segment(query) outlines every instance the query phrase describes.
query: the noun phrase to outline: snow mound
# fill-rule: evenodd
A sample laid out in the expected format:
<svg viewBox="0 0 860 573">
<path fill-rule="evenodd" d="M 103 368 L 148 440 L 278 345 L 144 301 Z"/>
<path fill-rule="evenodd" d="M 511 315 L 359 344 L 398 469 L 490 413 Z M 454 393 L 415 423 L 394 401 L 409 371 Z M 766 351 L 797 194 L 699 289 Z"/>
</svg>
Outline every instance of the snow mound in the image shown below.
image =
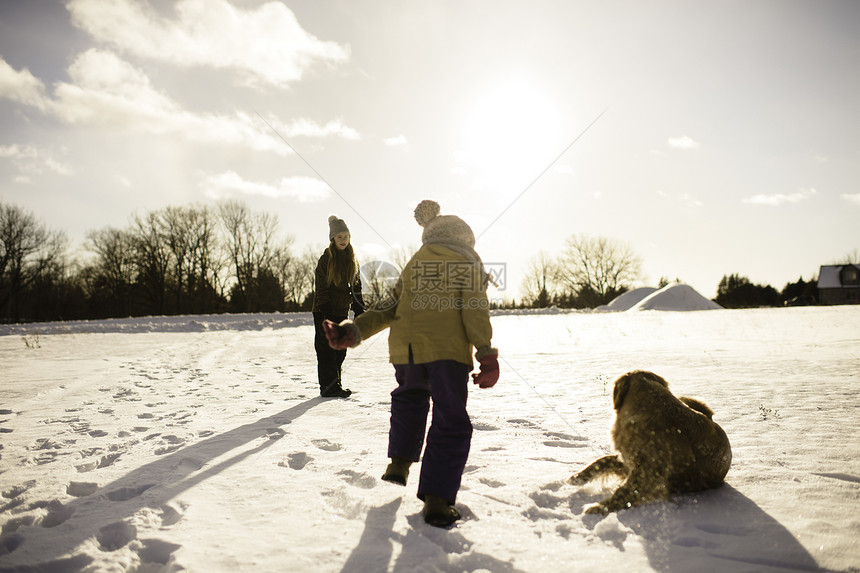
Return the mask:
<svg viewBox="0 0 860 573">
<path fill-rule="evenodd" d="M 624 293 L 614 299 L 606 305 L 599 306 L 594 310 L 605 312 L 618 312 L 628 310 L 659 289 L 652 287 L 641 287 Z"/>
<path fill-rule="evenodd" d="M 629 309 L 629 311 L 655 310 L 672 311 L 687 311 L 723 309 L 720 305 L 706 298 L 690 286 L 685 284 L 672 284 L 654 292 L 640 301 Z"/>
</svg>

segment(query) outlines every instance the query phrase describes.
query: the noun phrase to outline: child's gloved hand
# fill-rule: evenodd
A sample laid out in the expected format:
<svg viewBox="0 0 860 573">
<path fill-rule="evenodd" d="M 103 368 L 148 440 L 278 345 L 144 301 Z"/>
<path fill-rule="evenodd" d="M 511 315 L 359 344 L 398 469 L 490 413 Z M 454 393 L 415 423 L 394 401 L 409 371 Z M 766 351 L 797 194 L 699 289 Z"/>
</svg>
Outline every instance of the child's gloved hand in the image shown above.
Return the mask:
<svg viewBox="0 0 860 573">
<path fill-rule="evenodd" d="M 332 321 L 327 319 L 323 321 L 323 328 L 330 347 L 337 350 L 341 350 L 357 346 L 360 341 L 357 329 L 351 321 L 345 319 L 341 324 L 336 324 Z"/>
<path fill-rule="evenodd" d="M 473 382 L 481 388 L 490 388 L 495 385 L 499 378 L 498 354 L 496 350 L 495 352 L 479 355 L 480 371 L 472 374 Z"/>
</svg>

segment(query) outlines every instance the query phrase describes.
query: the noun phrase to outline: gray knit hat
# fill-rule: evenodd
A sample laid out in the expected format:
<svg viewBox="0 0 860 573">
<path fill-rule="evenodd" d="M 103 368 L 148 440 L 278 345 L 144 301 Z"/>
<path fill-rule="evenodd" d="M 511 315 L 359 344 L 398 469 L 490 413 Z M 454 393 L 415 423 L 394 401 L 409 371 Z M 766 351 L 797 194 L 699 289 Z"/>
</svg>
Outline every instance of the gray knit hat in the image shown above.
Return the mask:
<svg viewBox="0 0 860 573">
<path fill-rule="evenodd" d="M 345 222 L 341 219 L 334 215 L 332 215 L 328 218 L 329 226 L 329 239 L 332 240 L 338 234 L 344 232 L 349 233 L 349 230 Z"/>
<path fill-rule="evenodd" d="M 424 200 L 418 204 L 414 212 L 415 219 L 424 229 L 421 242 L 425 243 L 442 240 L 455 241 L 466 245 L 473 249 L 475 245 L 475 237 L 473 231 L 466 222 L 454 215 L 440 215 L 440 207 L 437 202 L 430 200 Z"/>
</svg>

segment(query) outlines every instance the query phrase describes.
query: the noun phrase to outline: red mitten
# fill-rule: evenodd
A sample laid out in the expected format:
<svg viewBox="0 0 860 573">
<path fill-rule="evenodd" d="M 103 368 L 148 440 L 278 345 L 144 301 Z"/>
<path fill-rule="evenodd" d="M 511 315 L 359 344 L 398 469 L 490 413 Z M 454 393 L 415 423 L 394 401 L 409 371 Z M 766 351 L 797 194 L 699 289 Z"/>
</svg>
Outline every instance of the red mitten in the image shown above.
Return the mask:
<svg viewBox="0 0 860 573">
<path fill-rule="evenodd" d="M 356 341 L 355 330 L 346 326 L 349 321 L 344 321 L 340 324 L 336 324 L 332 321 L 327 319 L 322 322 L 325 334 L 330 346 L 334 349 L 339 350 L 350 348 L 356 345 Z"/>
<path fill-rule="evenodd" d="M 495 385 L 499 378 L 499 374 L 498 353 L 484 355 L 478 359 L 480 366 L 480 372 L 472 374 L 473 382 L 481 388 L 490 388 Z"/>
</svg>

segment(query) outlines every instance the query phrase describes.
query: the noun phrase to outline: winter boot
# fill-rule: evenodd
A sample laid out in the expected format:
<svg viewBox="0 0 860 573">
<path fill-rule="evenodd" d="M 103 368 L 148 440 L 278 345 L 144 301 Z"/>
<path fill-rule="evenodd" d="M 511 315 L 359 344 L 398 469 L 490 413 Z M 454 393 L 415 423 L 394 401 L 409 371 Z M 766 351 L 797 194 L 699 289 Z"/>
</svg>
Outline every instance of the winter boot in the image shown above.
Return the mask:
<svg viewBox="0 0 860 573">
<path fill-rule="evenodd" d="M 351 390 L 342 388 L 341 383 L 334 382 L 327 387 L 321 389 L 321 397 L 330 397 L 345 398 L 351 396 Z"/>
<path fill-rule="evenodd" d="M 412 463 L 412 461 L 408 459 L 395 456 L 391 456 L 391 461 L 381 479 L 404 486 L 406 485 L 410 467 Z"/>
<path fill-rule="evenodd" d="M 425 522 L 433 526 L 443 528 L 447 528 L 453 525 L 456 520 L 460 519 L 460 515 L 454 507 L 450 505 L 443 498 L 426 493 L 424 507 L 422 511 Z"/>
</svg>

